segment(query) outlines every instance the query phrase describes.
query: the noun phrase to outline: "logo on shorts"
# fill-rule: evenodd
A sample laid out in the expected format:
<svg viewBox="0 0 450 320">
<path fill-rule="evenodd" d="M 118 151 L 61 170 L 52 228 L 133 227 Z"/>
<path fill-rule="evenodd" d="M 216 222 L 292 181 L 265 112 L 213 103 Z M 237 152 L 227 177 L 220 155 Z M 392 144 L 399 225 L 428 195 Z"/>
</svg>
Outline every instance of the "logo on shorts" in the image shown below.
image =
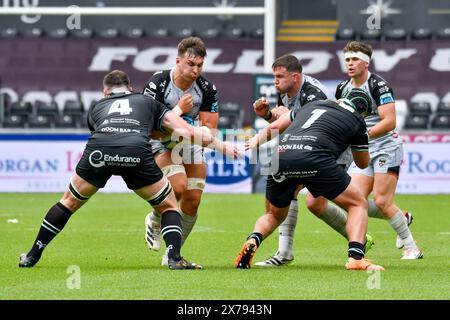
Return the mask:
<svg viewBox="0 0 450 320">
<path fill-rule="evenodd" d="M 98 168 L 105 166 L 105 161 L 102 161 L 103 155 L 101 151 L 99 150 L 94 150 L 89 156 L 89 162 L 93 167 Z"/>
<path fill-rule="evenodd" d="M 380 167 L 383 167 L 386 163 L 386 159 L 382 158 L 380 158 L 378 162 Z"/>
</svg>

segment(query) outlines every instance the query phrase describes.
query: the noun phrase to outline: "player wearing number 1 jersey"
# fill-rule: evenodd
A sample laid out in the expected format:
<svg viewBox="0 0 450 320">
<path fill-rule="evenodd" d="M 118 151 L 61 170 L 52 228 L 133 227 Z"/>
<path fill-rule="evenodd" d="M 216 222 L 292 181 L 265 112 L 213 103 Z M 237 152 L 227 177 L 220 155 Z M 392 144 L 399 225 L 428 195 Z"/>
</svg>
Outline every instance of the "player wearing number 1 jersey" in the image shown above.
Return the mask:
<svg viewBox="0 0 450 320">
<path fill-rule="evenodd" d="M 293 196 L 303 187 L 307 187 L 314 198 L 323 197 L 334 202 L 348 212 L 346 228 L 348 236 L 348 261 L 345 268 L 353 270 L 385 270 L 380 266 L 374 265 L 364 258 L 364 245 L 367 226 L 367 202 L 362 193 L 351 183 L 351 178 L 335 160 L 350 146 L 354 160 L 358 167 L 365 168 L 369 162 L 367 130 L 363 117 L 371 112 L 368 94 L 361 90 L 354 88 L 346 98 L 336 102 L 329 100 L 311 102 L 303 106 L 297 113 L 291 112 L 285 114 L 249 140 L 247 149 L 257 148 L 261 143 L 271 138 L 272 132 L 276 130 L 282 132 L 279 141 L 277 157 L 273 156 L 272 161 L 278 161 L 278 169 L 267 179 L 266 194 L 266 213 L 257 220 L 252 233 L 242 247 L 235 261 L 235 268 L 250 268 L 253 255 L 264 239 L 271 234 L 286 217 Z"/>
</svg>

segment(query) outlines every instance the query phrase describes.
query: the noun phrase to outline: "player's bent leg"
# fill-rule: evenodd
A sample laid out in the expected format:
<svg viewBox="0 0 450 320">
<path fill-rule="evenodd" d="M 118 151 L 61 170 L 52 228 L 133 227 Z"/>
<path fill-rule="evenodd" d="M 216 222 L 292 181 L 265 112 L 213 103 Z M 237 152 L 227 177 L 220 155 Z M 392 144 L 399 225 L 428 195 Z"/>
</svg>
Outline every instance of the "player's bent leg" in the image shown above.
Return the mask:
<svg viewBox="0 0 450 320">
<path fill-rule="evenodd" d="M 21 254 L 19 260 L 19 267 L 33 267 L 40 259 L 44 249 L 63 229 L 73 213 L 77 211 L 98 189 L 98 188 L 86 181 L 76 174 L 74 174 L 70 181 L 69 188 L 55 205 L 51 207 L 44 218 L 34 244 L 29 252 Z"/>
<path fill-rule="evenodd" d="M 171 270 L 194 269 L 201 269 L 201 266 L 190 262 L 185 259 L 180 255 L 182 227 L 181 217 L 178 210 L 177 201 L 169 180 L 165 177 L 153 184 L 134 191 L 144 199 L 148 201 L 153 208 L 161 212 L 161 234 L 166 244 L 166 253 L 168 257 L 168 265 Z"/>
<path fill-rule="evenodd" d="M 396 247 L 403 247 L 405 248 L 402 259 L 407 260 L 421 259 L 423 255 L 422 251 L 417 247 L 409 227 L 408 221 L 403 211 L 394 204 L 394 197 L 398 179 L 396 175 L 385 173 L 375 173 L 374 194 L 374 199 L 375 203 L 383 213 L 391 226 L 397 234 Z"/>
<path fill-rule="evenodd" d="M 247 239 L 242 248 L 235 261 L 235 267 L 244 269 L 251 268 L 251 261 L 256 250 L 261 244 L 262 240 L 271 234 L 285 219 L 288 213 L 289 205 L 280 209 L 272 204 L 269 204 L 269 210 L 256 221 L 253 232 Z M 283 265 L 283 263 L 278 264 L 277 261 L 273 264 L 258 263 L 258 266 L 266 267 L 267 266 L 276 266 Z M 252 245 L 252 239 L 256 239 L 254 245 Z"/>
</svg>

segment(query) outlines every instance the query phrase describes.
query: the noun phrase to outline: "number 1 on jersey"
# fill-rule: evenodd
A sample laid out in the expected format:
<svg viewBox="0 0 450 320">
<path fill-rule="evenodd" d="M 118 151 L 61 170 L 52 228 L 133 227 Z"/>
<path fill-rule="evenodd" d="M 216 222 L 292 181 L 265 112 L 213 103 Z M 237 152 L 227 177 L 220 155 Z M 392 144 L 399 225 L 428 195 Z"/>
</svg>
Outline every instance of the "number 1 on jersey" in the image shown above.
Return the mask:
<svg viewBox="0 0 450 320">
<path fill-rule="evenodd" d="M 109 114 L 117 112 L 121 114 L 119 115 L 127 115 L 131 114 L 132 110 L 132 109 L 129 105 L 129 100 L 127 99 L 121 99 L 114 101 L 112 105 L 110 107 L 108 114 Z"/>
<path fill-rule="evenodd" d="M 307 121 L 300 127 L 305 129 L 310 127 L 320 116 L 326 112 L 326 110 L 320 109 L 316 109 L 311 112 L 312 114 Z"/>
</svg>

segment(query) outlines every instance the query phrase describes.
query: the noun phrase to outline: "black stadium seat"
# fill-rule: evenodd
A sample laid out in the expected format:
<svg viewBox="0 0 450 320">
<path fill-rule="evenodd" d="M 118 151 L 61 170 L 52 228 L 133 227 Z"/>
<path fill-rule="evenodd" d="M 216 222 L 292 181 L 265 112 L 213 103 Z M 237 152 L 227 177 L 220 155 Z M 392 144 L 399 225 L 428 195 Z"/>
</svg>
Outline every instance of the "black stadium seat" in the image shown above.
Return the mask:
<svg viewBox="0 0 450 320">
<path fill-rule="evenodd" d="M 182 38 L 193 36 L 195 36 L 194 30 L 190 28 L 184 28 L 180 30 L 177 30 L 174 35 L 175 37 Z"/>
<path fill-rule="evenodd" d="M 71 35 L 76 38 L 84 39 L 88 38 L 92 38 L 94 34 L 92 29 L 86 28 L 82 28 L 84 29 L 76 29 L 71 31 Z"/>
<path fill-rule="evenodd" d="M 131 28 L 133 29 L 126 30 L 124 33 L 125 36 L 129 38 L 140 38 L 144 36 L 144 32 L 143 29 L 139 28 Z"/>
<path fill-rule="evenodd" d="M 387 30 L 384 34 L 386 40 L 405 40 L 407 36 L 407 34 L 405 30 L 400 28 L 396 28 L 396 29 Z"/>
<path fill-rule="evenodd" d="M 431 126 L 432 129 L 443 130 L 450 130 L 450 114 L 436 114 L 432 121 Z"/>
<path fill-rule="evenodd" d="M 236 28 L 232 28 L 225 31 L 224 36 L 228 38 L 236 39 L 240 38 L 245 37 L 245 31 L 241 28 L 234 27 Z"/>
<path fill-rule="evenodd" d="M 168 29 L 166 28 L 158 28 L 160 29 L 151 30 L 150 34 L 152 37 L 159 38 L 164 38 L 170 36 L 170 33 Z"/>
<path fill-rule="evenodd" d="M 442 28 L 444 29 L 439 29 L 436 33 L 436 37 L 442 39 L 450 39 L 450 28 Z"/>
<path fill-rule="evenodd" d="M 361 39 L 364 40 L 380 40 L 381 34 L 381 32 L 377 29 L 363 29 L 363 30 L 360 35 Z"/>
<path fill-rule="evenodd" d="M 13 115 L 8 115 L 4 117 L 3 125 L 2 123 L 3 128 L 23 128 L 26 126 L 27 120 L 27 116 Z"/>
<path fill-rule="evenodd" d="M 207 28 L 205 29 L 201 30 L 199 36 L 202 38 L 218 38 L 221 34 L 220 30 L 215 28 Z"/>
<path fill-rule="evenodd" d="M 29 118 L 28 124 L 29 128 L 52 128 L 54 123 L 51 118 L 50 116 L 38 115 L 34 115 Z"/>
<path fill-rule="evenodd" d="M 430 115 L 432 112 L 430 103 L 426 102 L 411 102 L 409 105 L 409 114 L 416 115 Z"/>
<path fill-rule="evenodd" d="M 450 102 L 440 102 L 438 105 L 437 110 L 437 114 L 441 114 L 450 115 Z"/>
<path fill-rule="evenodd" d="M 25 29 L 21 32 L 24 37 L 34 38 L 38 38 L 43 36 L 44 34 L 43 30 L 40 28 L 35 27 L 30 29 Z"/>
<path fill-rule="evenodd" d="M 19 30 L 16 28 L 7 28 L 3 30 L 2 29 L 0 36 L 6 38 L 14 38 L 19 36 Z"/>
<path fill-rule="evenodd" d="M 46 116 L 51 117 L 52 121 L 55 121 L 59 116 L 59 110 L 57 105 L 56 102 L 48 102 L 36 101 L 35 104 L 36 115 L 42 115 Z"/>
<path fill-rule="evenodd" d="M 415 129 L 424 130 L 428 128 L 428 124 L 429 116 L 427 115 L 415 115 L 409 114 L 406 118 L 403 129 Z"/>
<path fill-rule="evenodd" d="M 75 128 L 79 126 L 79 123 L 77 117 L 70 115 L 66 115 L 62 114 L 56 119 L 55 126 L 57 128 Z"/>
<path fill-rule="evenodd" d="M 11 104 L 8 114 L 13 115 L 22 115 L 27 116 L 33 114 L 33 108 L 31 103 L 29 102 L 25 102 L 21 101 L 19 102 L 15 102 Z"/>
<path fill-rule="evenodd" d="M 57 28 L 59 29 L 54 29 L 49 31 L 47 34 L 49 37 L 59 39 L 66 38 L 68 35 L 68 30 L 64 28 Z"/>
<path fill-rule="evenodd" d="M 417 28 L 419 29 L 415 29 L 412 33 L 412 38 L 415 39 L 427 39 L 431 38 L 432 34 L 431 30 L 427 28 Z"/>
<path fill-rule="evenodd" d="M 98 31 L 97 36 L 102 37 L 100 38 L 105 38 L 109 39 L 116 38 L 119 36 L 119 30 L 115 28 L 109 28 L 105 29 Z"/>
<path fill-rule="evenodd" d="M 351 28 L 345 28 L 338 30 L 338 31 L 336 36 L 338 40 L 342 40 L 349 41 L 354 40 L 356 36 L 355 30 Z"/>
</svg>

